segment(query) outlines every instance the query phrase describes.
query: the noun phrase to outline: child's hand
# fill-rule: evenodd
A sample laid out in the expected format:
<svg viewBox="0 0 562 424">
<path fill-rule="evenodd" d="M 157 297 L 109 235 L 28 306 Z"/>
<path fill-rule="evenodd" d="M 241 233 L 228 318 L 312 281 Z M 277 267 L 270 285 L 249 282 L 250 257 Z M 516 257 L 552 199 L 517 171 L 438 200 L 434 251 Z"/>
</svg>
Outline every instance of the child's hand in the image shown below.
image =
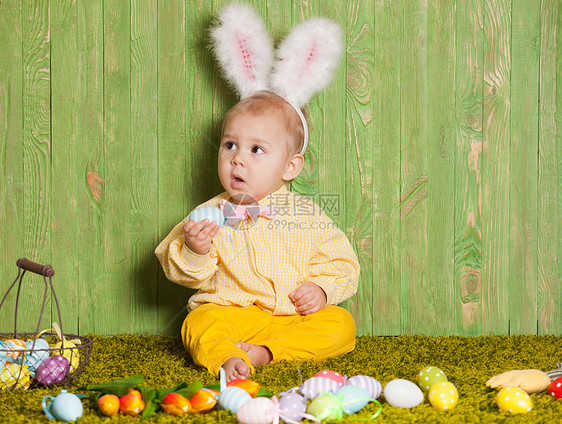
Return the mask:
<svg viewBox="0 0 562 424">
<path fill-rule="evenodd" d="M 210 251 L 212 240 L 219 230 L 219 226 L 214 222 L 209 223 L 209 219 L 205 219 L 199 222 L 193 221 L 187 222 L 183 227 L 185 239 L 185 243 L 190 250 L 199 255 L 205 255 Z"/>
<path fill-rule="evenodd" d="M 295 305 L 297 313 L 304 315 L 308 315 L 316 312 L 326 306 L 327 300 L 326 294 L 321 287 L 309 281 L 305 281 L 300 287 L 289 294 L 289 297 Z"/>
</svg>

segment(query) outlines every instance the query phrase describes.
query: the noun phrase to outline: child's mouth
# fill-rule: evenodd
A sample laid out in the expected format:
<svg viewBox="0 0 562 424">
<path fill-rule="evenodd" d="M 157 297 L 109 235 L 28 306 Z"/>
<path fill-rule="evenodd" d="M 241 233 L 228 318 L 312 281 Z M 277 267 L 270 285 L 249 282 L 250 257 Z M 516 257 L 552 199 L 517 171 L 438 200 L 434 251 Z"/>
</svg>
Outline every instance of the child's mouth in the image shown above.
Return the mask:
<svg viewBox="0 0 562 424">
<path fill-rule="evenodd" d="M 245 183 L 245 182 L 242 178 L 238 177 L 233 177 L 232 180 L 232 184 L 233 188 L 241 188 Z"/>
</svg>

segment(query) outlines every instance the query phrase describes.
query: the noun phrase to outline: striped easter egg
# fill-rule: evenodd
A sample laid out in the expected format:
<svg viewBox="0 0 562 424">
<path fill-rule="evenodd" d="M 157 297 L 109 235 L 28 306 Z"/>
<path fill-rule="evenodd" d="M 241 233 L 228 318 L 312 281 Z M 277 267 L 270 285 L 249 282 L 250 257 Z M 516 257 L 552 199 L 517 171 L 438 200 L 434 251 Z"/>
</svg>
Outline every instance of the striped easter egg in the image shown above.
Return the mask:
<svg viewBox="0 0 562 424">
<path fill-rule="evenodd" d="M 16 359 L 19 357 L 20 353 L 19 351 L 24 350 L 26 345 L 25 346 L 25 341 L 18 339 L 10 339 L 5 341 L 5 343 L 2 347 L 2 349 L 10 350 L 12 351 L 7 353 L 7 356 L 13 358 L 11 359 Z"/>
<path fill-rule="evenodd" d="M 221 209 L 217 207 L 211 206 L 204 206 L 194 209 L 189 215 L 189 220 L 199 222 L 205 219 L 216 222 L 219 227 L 222 227 L 225 223 L 225 218 L 223 213 Z"/>
<path fill-rule="evenodd" d="M 35 340 L 28 340 L 26 343 L 26 354 L 24 360 L 30 371 L 32 377 L 35 377 L 35 373 L 39 367 L 45 360 L 49 358 L 49 343 L 44 339 L 40 338 Z M 21 364 L 23 358 L 19 358 L 17 362 Z"/>
<path fill-rule="evenodd" d="M 275 401 L 265 397 L 259 397 L 252 399 L 241 406 L 236 413 L 236 419 L 243 424 L 268 424 L 272 423 L 275 417 L 277 408 Z"/>
<path fill-rule="evenodd" d="M 346 384 L 361 387 L 369 393 L 369 397 L 374 399 L 378 399 L 382 392 L 382 387 L 381 383 L 374 378 L 369 376 L 363 375 L 358 375 L 348 379 Z"/>
<path fill-rule="evenodd" d="M 338 390 L 339 386 L 338 382 L 326 377 L 313 377 L 306 380 L 302 385 L 300 389 L 301 394 L 308 399 L 312 399 L 316 398 L 319 394 L 324 393 L 334 393 Z"/>
<path fill-rule="evenodd" d="M 21 365 L 13 363 L 9 363 L 3 368 L 0 373 L 0 389 L 10 389 L 14 388 L 19 389 L 25 389 L 29 388 L 31 382 L 30 379 L 30 373 L 26 365 Z"/>
<path fill-rule="evenodd" d="M 241 406 L 252 399 L 251 395 L 243 389 L 235 386 L 229 386 L 218 395 L 218 400 L 219 404 L 222 409 L 229 410 L 236 413 Z"/>
<path fill-rule="evenodd" d="M 334 371 L 330 370 L 323 370 L 318 372 L 315 376 L 316 377 L 323 377 L 330 378 L 335 381 L 338 382 L 339 387 L 343 387 L 345 385 L 346 381 L 346 377 L 345 377 L 338 373 Z"/>
</svg>

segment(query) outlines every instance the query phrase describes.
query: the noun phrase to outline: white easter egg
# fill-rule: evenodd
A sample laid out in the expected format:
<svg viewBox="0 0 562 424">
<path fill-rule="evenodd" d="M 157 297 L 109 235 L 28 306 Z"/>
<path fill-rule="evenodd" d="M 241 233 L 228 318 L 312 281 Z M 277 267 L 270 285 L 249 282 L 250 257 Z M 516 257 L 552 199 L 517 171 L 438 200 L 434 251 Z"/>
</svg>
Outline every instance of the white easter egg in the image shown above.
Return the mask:
<svg viewBox="0 0 562 424">
<path fill-rule="evenodd" d="M 221 209 L 217 207 L 211 206 L 204 206 L 194 209 L 189 215 L 189 220 L 199 222 L 205 219 L 216 222 L 219 227 L 222 227 L 225 223 L 225 218 L 223 213 Z"/>
<path fill-rule="evenodd" d="M 243 424 L 269 424 L 273 422 L 276 410 L 276 405 L 271 399 L 264 397 L 257 397 L 259 398 L 254 398 L 240 406 L 236 413 L 236 419 Z"/>
<path fill-rule="evenodd" d="M 423 392 L 417 385 L 410 381 L 402 379 L 395 379 L 387 383 L 384 389 L 384 396 L 387 402 L 392 406 L 403 408 L 411 408 L 417 406 L 423 402 L 424 398 Z"/>
<path fill-rule="evenodd" d="M 236 413 L 241 406 L 252 399 L 251 395 L 243 389 L 235 386 L 228 387 L 219 394 L 218 397 L 219 404 L 223 409 L 233 411 L 231 412 Z"/>
<path fill-rule="evenodd" d="M 374 399 L 378 399 L 382 392 L 382 385 L 379 381 L 372 377 L 365 375 L 358 375 L 352 377 L 348 379 L 346 385 L 352 385 L 364 388 L 369 393 L 369 397 Z"/>
<path fill-rule="evenodd" d="M 306 380 L 301 386 L 300 391 L 307 399 L 313 399 L 317 397 L 320 393 L 330 393 L 334 394 L 339 388 L 339 384 L 334 380 L 330 378 L 324 377 L 313 377 Z"/>
</svg>

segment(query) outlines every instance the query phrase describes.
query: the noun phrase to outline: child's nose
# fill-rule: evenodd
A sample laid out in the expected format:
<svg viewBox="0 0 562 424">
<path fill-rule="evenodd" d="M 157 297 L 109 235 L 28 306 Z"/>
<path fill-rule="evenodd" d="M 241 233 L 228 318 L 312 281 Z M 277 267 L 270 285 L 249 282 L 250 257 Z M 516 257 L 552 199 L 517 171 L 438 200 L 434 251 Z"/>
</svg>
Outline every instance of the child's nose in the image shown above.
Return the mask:
<svg viewBox="0 0 562 424">
<path fill-rule="evenodd" d="M 231 161 L 233 165 L 238 165 L 243 166 L 245 165 L 245 161 L 244 154 L 240 151 L 242 150 L 238 150 L 234 156 L 233 156 Z"/>
</svg>

